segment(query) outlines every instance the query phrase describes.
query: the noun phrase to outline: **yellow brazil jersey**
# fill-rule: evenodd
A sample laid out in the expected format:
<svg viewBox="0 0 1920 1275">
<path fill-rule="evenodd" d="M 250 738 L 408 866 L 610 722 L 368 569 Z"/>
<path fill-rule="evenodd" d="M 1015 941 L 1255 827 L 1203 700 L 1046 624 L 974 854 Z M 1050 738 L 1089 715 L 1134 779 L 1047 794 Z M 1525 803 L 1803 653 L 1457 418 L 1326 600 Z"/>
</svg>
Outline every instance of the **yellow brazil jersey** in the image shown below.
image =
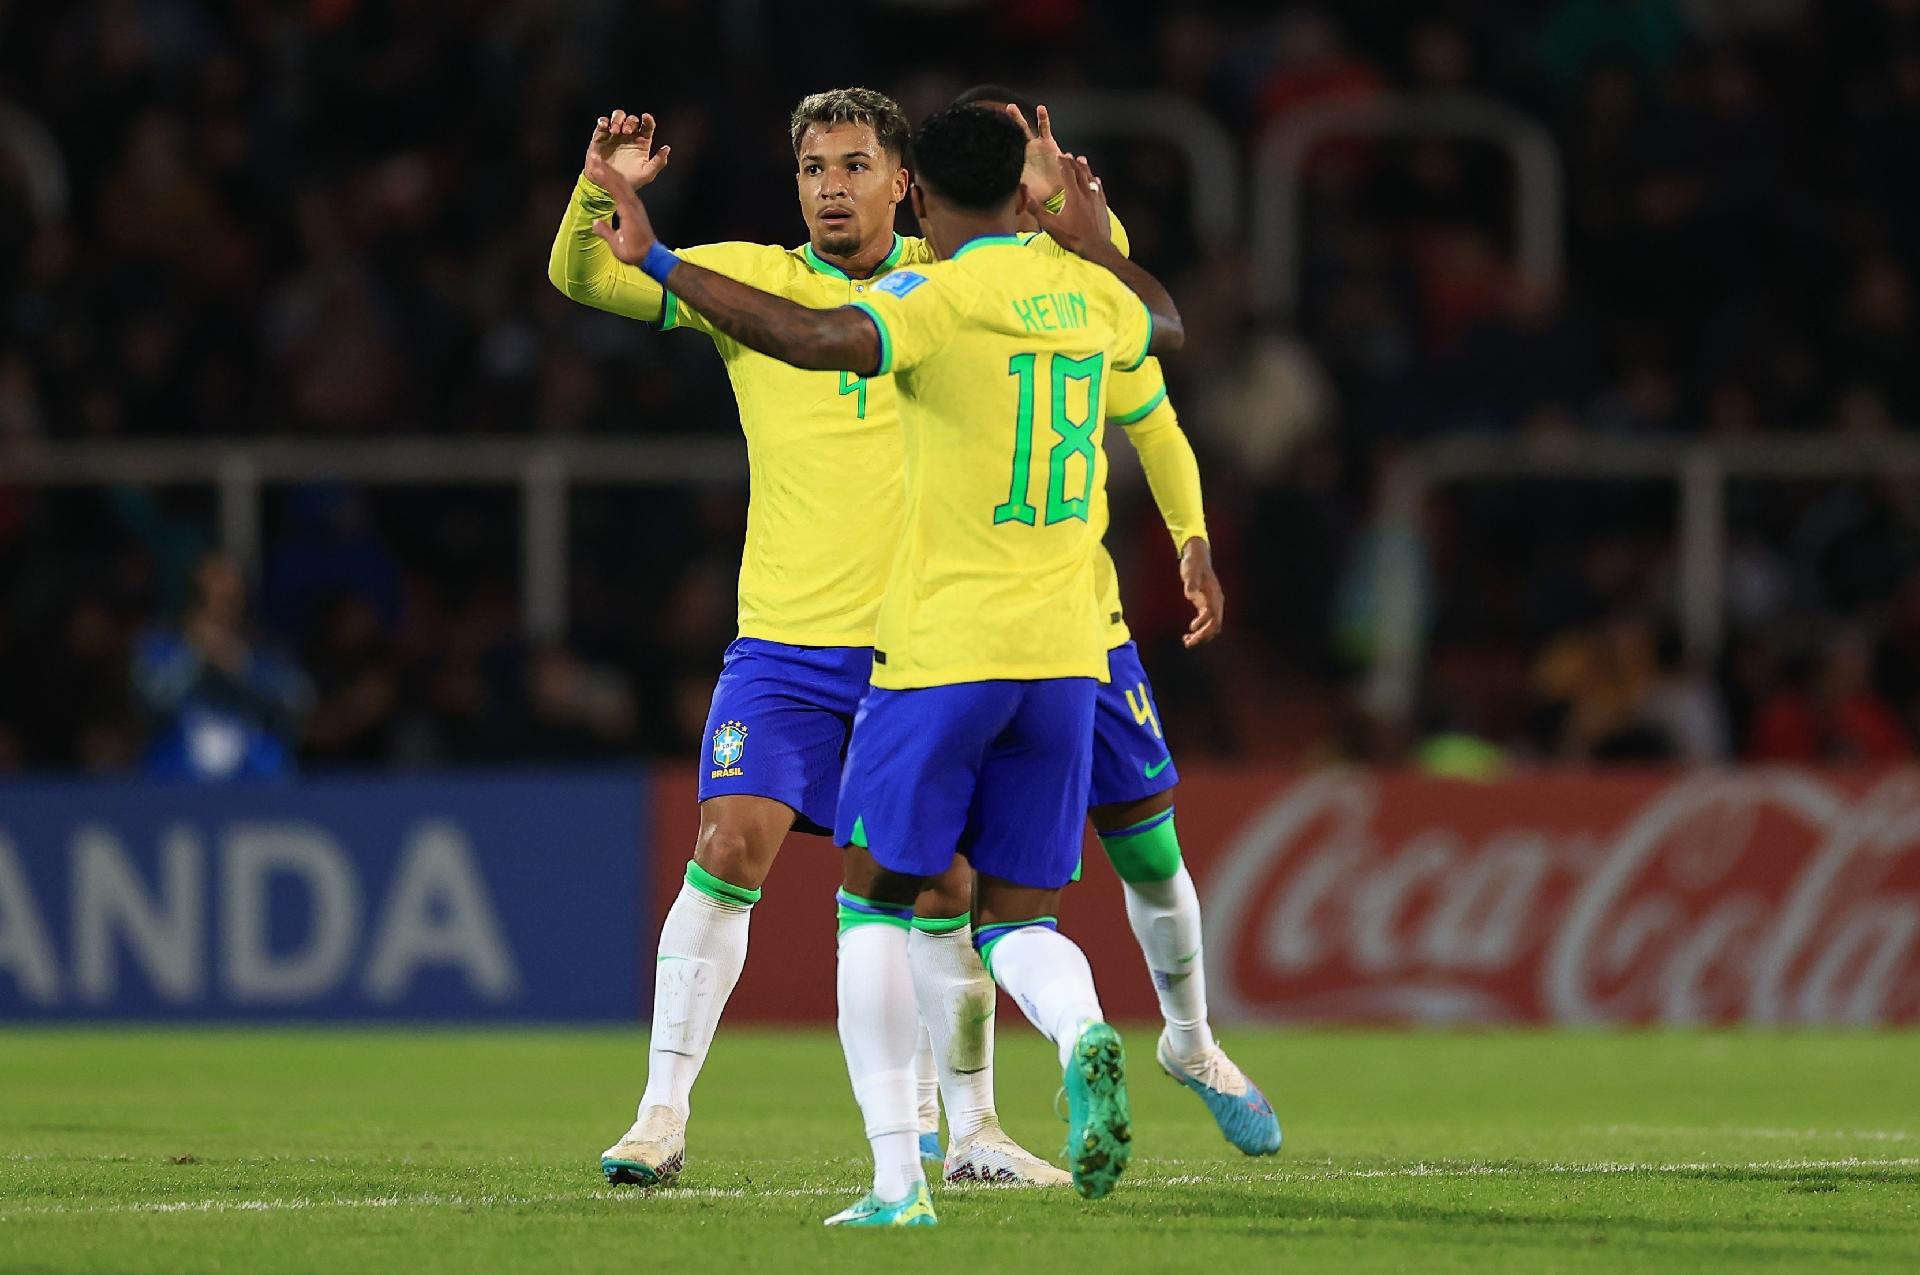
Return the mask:
<svg viewBox="0 0 1920 1275">
<path fill-rule="evenodd" d="M 1120 425 L 1135 447 L 1178 554 L 1189 538 L 1206 538 L 1198 465 L 1190 444 L 1176 419 L 1158 359 L 1150 358 L 1134 370 L 1118 372 L 1111 378 L 1106 420 L 1108 425 Z M 1096 595 L 1109 649 L 1124 644 L 1131 636 L 1124 617 L 1117 571 L 1104 542 L 1110 523 L 1106 484 L 1097 486 L 1089 519 L 1099 543 L 1095 556 Z M 1060 257 L 1071 253 L 1044 234 L 1026 234 L 1021 240 L 1039 251 Z M 1110 213 L 1112 242 L 1124 255 L 1131 252 L 1122 222 Z"/>
<path fill-rule="evenodd" d="M 709 334 L 726 364 L 748 448 L 751 487 L 745 542 L 738 583 L 739 634 L 800 646 L 869 646 L 904 507 L 901 446 L 892 380 L 796 369 L 734 343 L 638 269 L 617 260 L 592 230 L 593 220 L 613 216 L 612 197 L 581 175 L 551 249 L 548 279 L 567 297 L 595 308 L 671 328 L 688 328 Z M 728 243 L 681 249 L 681 257 L 801 304 L 827 308 L 859 299 L 893 268 L 931 263 L 935 254 L 923 239 L 896 236 L 893 249 L 868 280 L 852 280 L 806 246 L 795 249 L 746 243 Z M 1027 236 L 1041 252 L 1065 252 L 1046 236 Z M 848 475 L 861 475 L 861 499 L 846 500 Z M 1124 248 L 1125 232 L 1115 219 L 1114 238 Z"/>
<path fill-rule="evenodd" d="M 1143 303 L 1110 272 L 1075 257 L 1031 252 L 1017 235 L 974 239 L 948 260 L 895 270 L 854 304 L 874 319 L 882 343 L 878 375 L 893 374 L 906 454 L 907 509 L 876 629 L 874 685 L 897 689 L 985 680 L 1107 676 L 1105 625 L 1096 608 L 1093 499 L 1106 480 L 1102 445 L 1109 378 L 1144 361 L 1153 325 Z"/>
<path fill-rule="evenodd" d="M 904 516 L 904 486 L 892 380 L 799 369 L 741 345 L 710 325 L 704 317 L 668 292 L 659 322 L 662 329 L 687 328 L 708 334 L 723 359 L 735 396 L 749 457 L 749 510 L 739 580 L 740 635 L 805 646 L 869 646 L 893 551 L 893 537 Z M 899 261 L 904 242 L 897 237 L 893 251 L 871 279 L 855 281 L 806 247 L 792 250 L 748 243 L 724 243 L 681 250 L 683 259 L 814 309 L 845 304 L 866 294 Z"/>
<path fill-rule="evenodd" d="M 1109 378 L 1108 425 L 1121 425 L 1136 446 L 1156 500 L 1179 553 L 1189 538 L 1206 536 L 1197 461 L 1167 398 L 1167 388 L 1158 359 L 1151 358 L 1133 371 L 1117 371 Z M 1110 524 L 1106 485 L 1101 482 L 1091 498 L 1090 521 L 1099 544 L 1095 553 L 1095 582 L 1098 612 L 1104 619 L 1107 646 L 1113 649 L 1132 637 L 1125 622 L 1117 571 L 1103 540 Z M 1023 233 L 1020 242 L 1048 256 L 1063 257 L 1074 255 L 1043 233 Z M 899 265 L 917 265 L 934 260 L 932 249 L 923 239 L 909 239 Z M 1122 222 L 1110 214 L 1112 240 L 1123 254 L 1130 252 L 1128 238 Z"/>
<path fill-rule="evenodd" d="M 590 229 L 594 218 L 612 216 L 612 197 L 581 176 L 549 257 L 549 278 L 566 296 L 597 308 L 660 325 L 706 332 L 723 359 L 734 392 L 750 461 L 749 509 L 738 586 L 739 634 L 802 646 L 869 646 L 904 507 L 901 449 L 891 379 L 798 369 L 737 344 L 637 269 L 617 261 Z M 870 280 L 853 280 L 805 246 L 796 249 L 748 243 L 722 243 L 681 249 L 682 258 L 801 304 L 824 309 L 856 300 L 905 257 L 911 242 L 896 236 L 892 251 Z M 857 481 L 858 499 L 847 498 Z"/>
<path fill-rule="evenodd" d="M 1125 622 L 1116 567 L 1104 541 L 1110 525 L 1110 508 L 1104 483 L 1096 494 L 1091 516 L 1095 533 L 1101 542 L 1095 561 L 1096 594 L 1098 609 L 1105 625 L 1106 641 L 1109 648 L 1121 645 L 1131 638 Z M 1158 360 L 1149 358 L 1140 369 L 1117 376 L 1110 392 L 1107 418 L 1110 425 L 1128 426 L 1144 418 L 1165 400 L 1167 391 Z"/>
</svg>

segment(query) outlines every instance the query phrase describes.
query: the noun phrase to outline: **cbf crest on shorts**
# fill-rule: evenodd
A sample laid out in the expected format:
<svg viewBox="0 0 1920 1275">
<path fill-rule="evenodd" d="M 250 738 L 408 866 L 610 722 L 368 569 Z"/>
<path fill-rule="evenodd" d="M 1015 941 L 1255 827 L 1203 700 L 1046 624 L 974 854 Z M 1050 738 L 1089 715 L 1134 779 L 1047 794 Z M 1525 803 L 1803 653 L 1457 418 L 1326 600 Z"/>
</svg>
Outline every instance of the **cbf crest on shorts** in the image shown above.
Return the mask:
<svg viewBox="0 0 1920 1275">
<path fill-rule="evenodd" d="M 713 737 L 712 756 L 715 768 L 711 775 L 714 779 L 738 776 L 743 773 L 739 763 L 743 757 L 747 734 L 746 726 L 737 721 L 726 721 L 716 730 Z"/>
</svg>

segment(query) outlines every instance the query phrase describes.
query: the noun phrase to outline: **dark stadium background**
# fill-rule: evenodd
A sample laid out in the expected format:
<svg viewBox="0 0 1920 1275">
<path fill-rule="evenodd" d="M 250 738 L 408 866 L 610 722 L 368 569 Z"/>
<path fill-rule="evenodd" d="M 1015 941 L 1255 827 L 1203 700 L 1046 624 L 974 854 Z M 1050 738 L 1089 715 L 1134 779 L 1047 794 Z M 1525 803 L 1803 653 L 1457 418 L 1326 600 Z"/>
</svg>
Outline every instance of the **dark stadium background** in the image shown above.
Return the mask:
<svg viewBox="0 0 1920 1275">
<path fill-rule="evenodd" d="M 976 81 L 1002 82 L 1051 105 L 1065 146 L 1091 155 L 1140 260 L 1170 285 L 1189 337 L 1165 369 L 1202 472 L 1227 633 L 1192 652 L 1169 540 L 1127 444 L 1114 438 L 1112 552 L 1179 776 L 1176 829 L 1206 931 L 1185 986 L 1286 1129 L 1277 1156 L 1244 1157 L 1155 1061 L 1162 1006 L 1099 840 L 1059 911 L 1125 1044 L 1136 1155 L 1112 1198 L 939 1182 L 939 1228 L 911 1241 L 916 1275 L 980 1271 L 981 1240 L 1043 1268 L 1110 1271 L 1920 1271 L 1920 358 L 1920 0 L 0 0 L 0 1271 L 779 1270 L 846 1274 L 900 1262 L 819 1223 L 867 1182 L 870 1158 L 836 1027 L 839 857 L 820 837 L 790 835 L 751 914 L 751 948 L 695 1094 L 686 1173 L 670 1191 L 608 1186 L 599 1157 L 643 1093 L 650 1041 L 660 928 L 694 845 L 709 696 L 734 629 L 746 462 L 727 378 L 709 341 L 588 310 L 547 282 L 548 253 L 598 115 L 651 111 L 674 160 L 645 198 L 666 243 L 800 240 L 786 117 L 803 93 L 861 84 L 893 93 L 916 120 Z M 993 1081 L 1007 1133 L 1043 1156 L 1061 1147 L 1059 1055 L 1001 994 Z"/>
<path fill-rule="evenodd" d="M 675 158 L 647 199 L 667 242 L 800 239 L 785 118 L 802 93 L 856 83 L 894 92 L 916 118 L 976 81 L 1006 82 L 1055 106 L 1064 144 L 1092 154 L 1140 258 L 1170 282 L 1192 337 L 1167 374 L 1203 467 L 1211 535 L 1229 595 L 1226 636 L 1189 653 L 1172 553 L 1127 445 L 1115 440 L 1113 553 L 1179 771 L 1180 838 L 1206 913 L 1209 996 L 1219 1018 L 1443 1022 L 1910 1022 L 1920 1018 L 1920 872 L 1912 760 L 1920 717 L 1920 400 L 1914 289 L 1920 234 L 1920 0 L 1572 0 L 1246 5 L 1037 0 L 253 3 L 141 0 L 0 8 L 0 1018 L 646 1019 L 654 938 L 691 844 L 705 711 L 733 621 L 746 472 L 729 386 L 710 344 L 571 304 L 547 282 L 547 253 L 598 114 L 650 110 Z M 834 854 L 795 836 L 755 914 L 755 946 L 729 1021 L 830 1019 Z M 1068 913 L 1118 1017 L 1154 1014 L 1111 875 L 1093 870 Z M 265 724 L 243 743 L 216 724 L 231 711 Z M 181 784 L 242 768 L 276 780 Z"/>
<path fill-rule="evenodd" d="M 1091 141 L 1140 256 L 1172 282 L 1196 337 L 1169 369 L 1176 403 L 1202 457 L 1212 529 L 1231 598 L 1228 636 L 1201 656 L 1182 654 L 1171 559 L 1142 484 L 1121 466 L 1113 545 L 1175 747 L 1183 758 L 1402 761 L 1438 732 L 1479 738 L 1516 760 L 1883 760 L 1911 755 L 1920 700 L 1920 505 L 1909 481 L 1738 482 L 1728 490 L 1727 628 L 1718 655 L 1680 655 L 1675 497 L 1666 480 L 1479 483 L 1437 490 L 1418 526 L 1426 674 L 1416 703 L 1383 722 L 1366 697 L 1381 480 L 1386 459 L 1461 430 L 1535 442 L 1901 437 L 1920 411 L 1913 290 L 1920 190 L 1920 8 L 1906 0 L 1579 0 L 1301 5 L 1012 0 L 932 3 L 198 3 L 0 4 L 0 137 L 42 129 L 65 176 L 65 199 L 37 207 L 23 151 L 0 152 L 0 770 L 122 772 L 136 766 L 145 727 L 127 668 L 138 633 L 177 612 L 193 560 L 218 537 L 206 486 L 51 488 L 7 482 L 8 463 L 46 442 L 427 437 L 731 437 L 736 431 L 724 374 L 707 346 L 570 305 L 545 282 L 544 258 L 594 116 L 616 106 L 655 112 L 676 163 L 650 195 L 668 240 L 798 239 L 783 117 L 803 91 L 860 82 L 895 92 L 916 116 L 978 78 L 1048 92 L 1167 92 L 1198 104 L 1231 137 L 1239 164 L 1274 123 L 1318 103 L 1465 92 L 1511 105 L 1550 131 L 1566 181 L 1565 272 L 1543 288 L 1513 270 L 1512 168 L 1484 143 L 1344 139 L 1320 148 L 1309 165 L 1298 322 L 1263 318 L 1243 243 L 1210 244 L 1191 226 L 1193 197 L 1178 153 L 1160 142 Z M 745 488 L 719 481 L 665 490 L 583 487 L 571 503 L 570 627 L 551 643 L 520 638 L 516 493 L 511 489 L 270 485 L 252 601 L 258 636 L 301 666 L 315 691 L 297 738 L 303 767 L 692 756 L 730 613 Z"/>
</svg>

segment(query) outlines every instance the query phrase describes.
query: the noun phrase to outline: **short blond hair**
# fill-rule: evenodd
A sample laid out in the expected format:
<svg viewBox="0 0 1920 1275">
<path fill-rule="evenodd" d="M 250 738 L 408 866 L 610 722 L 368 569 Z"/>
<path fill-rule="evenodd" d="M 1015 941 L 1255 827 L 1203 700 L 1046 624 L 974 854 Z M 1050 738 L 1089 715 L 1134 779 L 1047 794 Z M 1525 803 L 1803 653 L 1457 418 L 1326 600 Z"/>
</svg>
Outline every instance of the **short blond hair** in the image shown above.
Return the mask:
<svg viewBox="0 0 1920 1275">
<path fill-rule="evenodd" d="M 790 117 L 791 139 L 797 159 L 802 138 L 810 125 L 865 124 L 874 130 L 879 145 L 897 160 L 904 162 L 911 131 L 909 123 L 897 102 L 883 93 L 862 86 L 829 90 L 808 95 L 797 104 Z"/>
</svg>

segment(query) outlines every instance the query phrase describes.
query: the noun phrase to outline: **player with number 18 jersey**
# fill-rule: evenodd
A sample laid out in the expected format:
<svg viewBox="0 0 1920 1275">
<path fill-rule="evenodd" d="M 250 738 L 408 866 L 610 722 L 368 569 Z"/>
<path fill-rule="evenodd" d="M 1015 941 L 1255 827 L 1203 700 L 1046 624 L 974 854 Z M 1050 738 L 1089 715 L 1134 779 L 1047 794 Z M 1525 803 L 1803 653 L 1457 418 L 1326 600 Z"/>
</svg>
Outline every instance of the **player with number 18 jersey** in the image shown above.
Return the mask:
<svg viewBox="0 0 1920 1275">
<path fill-rule="evenodd" d="M 872 319 L 881 337 L 880 372 L 895 375 L 906 453 L 906 515 L 874 636 L 872 690 L 857 720 L 842 789 L 836 840 L 865 844 L 890 869 L 936 875 L 965 841 L 974 870 L 1042 889 L 1064 885 L 1075 867 L 1085 809 L 1095 688 L 1108 677 L 1105 618 L 1098 611 L 1092 502 L 1106 480 L 1102 445 L 1109 377 L 1144 361 L 1153 321 L 1137 296 L 1109 272 L 1079 259 L 1042 256 L 1006 236 L 973 239 L 947 260 L 892 274 L 856 306 Z M 1012 747 L 997 748 L 990 726 L 1009 715 L 1027 724 Z M 978 749 L 978 757 L 956 758 L 954 747 Z M 941 730 L 957 716 L 972 727 Z"/>
</svg>

